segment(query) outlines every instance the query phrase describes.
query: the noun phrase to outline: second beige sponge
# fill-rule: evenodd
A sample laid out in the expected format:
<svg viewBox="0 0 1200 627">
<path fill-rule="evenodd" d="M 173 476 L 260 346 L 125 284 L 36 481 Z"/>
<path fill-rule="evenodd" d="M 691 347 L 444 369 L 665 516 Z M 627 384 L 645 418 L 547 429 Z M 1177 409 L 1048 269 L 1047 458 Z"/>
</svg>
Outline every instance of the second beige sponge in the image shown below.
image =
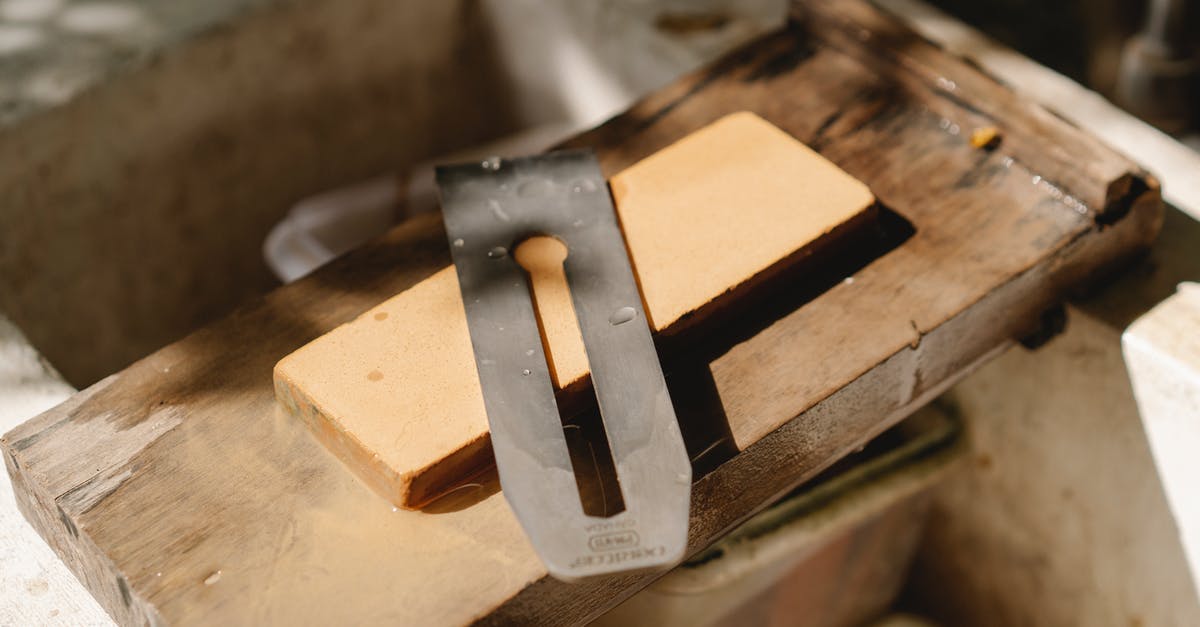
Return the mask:
<svg viewBox="0 0 1200 627">
<path fill-rule="evenodd" d="M 702 317 L 726 295 L 776 267 L 840 226 L 861 217 L 875 205 L 867 187 L 783 131 L 750 112 L 727 115 L 612 177 L 610 185 L 653 332 L 669 332 Z M 278 400 L 309 425 L 318 438 L 375 490 L 396 505 L 417 508 L 491 464 L 486 415 L 455 271 L 449 267 L 290 354 L 275 366 L 275 381 Z M 558 387 L 566 388 L 587 378 L 587 360 L 577 336 L 549 334 L 549 354 Z M 577 330 L 570 308 L 538 305 L 544 326 Z"/>
</svg>

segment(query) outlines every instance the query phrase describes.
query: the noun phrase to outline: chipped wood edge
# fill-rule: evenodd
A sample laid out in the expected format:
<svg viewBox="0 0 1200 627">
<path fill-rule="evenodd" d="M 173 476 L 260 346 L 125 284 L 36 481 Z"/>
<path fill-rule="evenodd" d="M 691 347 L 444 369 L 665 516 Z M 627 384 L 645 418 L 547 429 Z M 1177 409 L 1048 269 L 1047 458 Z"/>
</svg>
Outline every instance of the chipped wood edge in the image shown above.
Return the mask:
<svg viewBox="0 0 1200 627">
<path fill-rule="evenodd" d="M 80 406 L 113 383 L 119 375 L 111 375 L 69 398 L 59 406 L 28 421 L 0 438 L 0 447 L 13 487 L 18 509 L 82 584 L 117 623 L 128 625 L 160 625 L 165 624 L 154 605 L 134 592 L 123 574 L 93 541 L 84 529 L 77 527 L 71 515 L 58 501 L 70 493 L 59 496 L 49 494 L 45 485 L 35 470 L 27 467 L 20 449 L 22 441 L 53 431 L 59 424 L 70 420 L 71 410 Z"/>
</svg>

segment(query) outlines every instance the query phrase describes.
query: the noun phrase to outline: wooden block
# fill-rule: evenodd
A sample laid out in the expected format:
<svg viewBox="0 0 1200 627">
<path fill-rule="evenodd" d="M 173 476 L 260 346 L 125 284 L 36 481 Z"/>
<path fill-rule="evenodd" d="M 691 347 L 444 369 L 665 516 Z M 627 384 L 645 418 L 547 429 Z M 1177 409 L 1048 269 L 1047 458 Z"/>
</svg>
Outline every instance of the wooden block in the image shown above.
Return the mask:
<svg viewBox="0 0 1200 627">
<path fill-rule="evenodd" d="M 708 392 L 677 408 L 685 438 L 702 436 L 710 421 L 724 426 L 707 443 L 736 442 L 704 454 L 694 467 L 688 552 L 701 550 L 798 483 L 811 478 L 923 404 L 1038 323 L 1039 315 L 1071 289 L 1153 242 L 1163 217 L 1157 183 L 1124 156 L 904 28 L 864 0 L 796 0 L 803 19 L 640 101 L 631 110 L 568 144 L 594 147 L 609 177 L 728 113 L 750 109 L 868 184 L 886 210 L 863 236 L 884 238 L 869 245 L 820 257 L 819 271 L 789 278 L 788 289 L 770 293 L 774 311 L 741 317 L 727 344 L 690 361 Z M 289 353 L 449 266 L 448 248 L 437 215 L 416 219 L 127 368 L 0 438 L 0 448 L 20 510 L 117 622 L 124 625 L 295 624 L 583 624 L 653 580 L 654 573 L 567 585 L 549 577 L 493 481 L 462 490 L 422 511 L 396 510 L 359 481 L 276 402 L 270 369 Z M 966 129 L 994 125 L 1004 136 L 994 152 L 975 148 L 947 123 Z"/>
<path fill-rule="evenodd" d="M 611 187 L 653 332 L 674 334 L 703 320 L 709 312 L 724 308 L 740 288 L 796 259 L 798 253 L 848 223 L 865 219 L 875 200 L 866 186 L 784 132 L 752 113 L 738 112 L 724 117 L 613 176 Z M 284 358 L 275 368 L 276 396 L 294 414 L 301 417 L 328 447 L 374 489 L 397 506 L 418 507 L 491 466 L 487 420 L 455 272 L 449 267 Z M 560 389 L 579 389 L 587 380 L 588 364 L 576 322 L 553 246 L 520 246 L 517 259 L 531 272 L 555 385 Z"/>
</svg>

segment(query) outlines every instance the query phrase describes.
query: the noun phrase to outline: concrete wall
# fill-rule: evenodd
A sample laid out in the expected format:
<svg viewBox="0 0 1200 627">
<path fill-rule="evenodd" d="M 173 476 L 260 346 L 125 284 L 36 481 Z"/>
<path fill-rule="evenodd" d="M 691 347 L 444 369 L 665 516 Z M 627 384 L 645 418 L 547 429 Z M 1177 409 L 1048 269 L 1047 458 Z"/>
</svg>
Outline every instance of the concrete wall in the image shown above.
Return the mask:
<svg viewBox="0 0 1200 627">
<path fill-rule="evenodd" d="M 477 3 L 378 0 L 230 1 L 211 3 L 110 2 L 99 6 L 124 7 L 127 30 L 87 36 L 64 30 L 64 14 L 85 4 L 49 1 L 48 15 L 39 20 L 14 20 L 11 0 L 0 13 L 0 28 L 37 28 L 43 43 L 4 56 L 0 97 L 7 112 L 0 124 L 0 307 L 73 385 L 83 386 L 201 325 L 275 284 L 261 260 L 260 245 L 267 230 L 297 198 L 344 182 L 400 168 L 423 157 L 503 133 L 513 126 L 506 90 L 500 87 L 490 36 Z M 93 30 L 118 19 L 101 13 Z"/>
</svg>

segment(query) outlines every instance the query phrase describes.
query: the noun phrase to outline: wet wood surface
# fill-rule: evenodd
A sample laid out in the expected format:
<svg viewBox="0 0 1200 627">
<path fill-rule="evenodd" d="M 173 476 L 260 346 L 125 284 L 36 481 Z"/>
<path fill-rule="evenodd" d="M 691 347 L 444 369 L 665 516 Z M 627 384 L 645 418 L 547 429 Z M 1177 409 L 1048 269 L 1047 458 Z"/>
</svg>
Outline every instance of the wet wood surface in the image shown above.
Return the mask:
<svg viewBox="0 0 1200 627">
<path fill-rule="evenodd" d="M 886 211 L 873 242 L 830 255 L 820 269 L 798 277 L 708 343 L 671 348 L 670 386 L 696 462 L 689 548 L 699 550 L 777 497 L 911 412 L 980 362 L 1038 328 L 1043 313 L 1072 288 L 1112 268 L 1150 242 L 1162 219 L 1158 185 L 1135 165 L 1097 141 L 924 41 L 861 1 L 807 0 L 796 4 L 793 24 L 664 89 L 569 144 L 595 147 L 609 176 L 726 113 L 751 110 L 814 148 L 870 187 Z M 275 406 L 270 369 L 280 357 L 448 265 L 448 252 L 438 217 L 409 222 L 298 283 L 286 286 L 91 387 L 4 436 L 4 459 L 23 513 L 111 614 L 123 624 L 289 623 L 293 624 L 522 622 L 571 623 L 594 617 L 652 580 L 652 574 L 567 585 L 548 578 L 491 479 L 455 492 L 425 511 L 393 511 Z M 969 135 L 982 127 L 996 127 L 1001 141 L 990 150 L 972 146 Z"/>
</svg>

